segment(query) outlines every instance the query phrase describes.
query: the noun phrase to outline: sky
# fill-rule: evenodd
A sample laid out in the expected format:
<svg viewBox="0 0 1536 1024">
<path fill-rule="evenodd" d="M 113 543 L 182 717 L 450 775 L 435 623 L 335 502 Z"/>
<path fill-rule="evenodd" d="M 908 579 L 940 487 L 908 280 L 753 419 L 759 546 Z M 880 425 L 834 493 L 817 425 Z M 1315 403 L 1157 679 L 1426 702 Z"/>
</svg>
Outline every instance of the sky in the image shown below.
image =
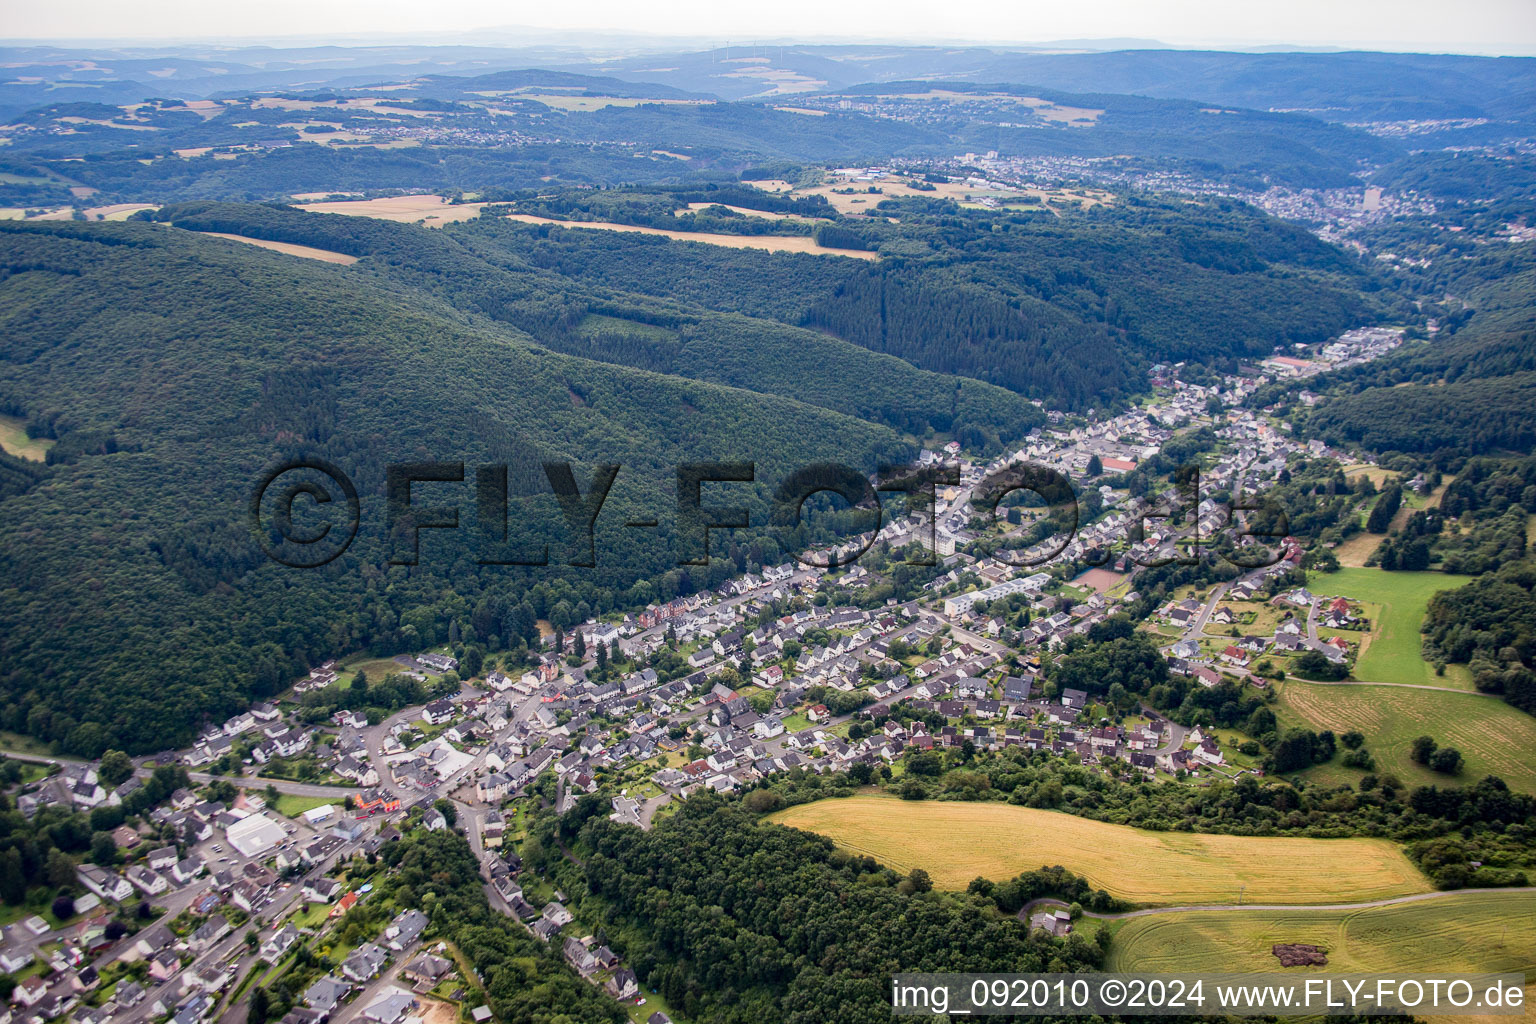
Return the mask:
<svg viewBox="0 0 1536 1024">
<path fill-rule="evenodd" d="M 1179 46 L 1255 47 L 1276 45 L 1494 54 L 1536 55 L 1536 0 L 1049 0 L 977 0 L 946 4 L 925 0 L 775 0 L 771 3 L 723 3 L 719 0 L 582 0 L 578 3 L 532 3 L 525 0 L 271 0 L 224 2 L 220 0 L 73 0 L 66 4 L 0 0 L 0 38 L 97 41 L 208 40 L 235 42 L 309 40 L 357 42 L 380 36 L 415 36 L 419 42 L 517 42 L 517 27 L 576 34 L 640 34 L 707 43 L 770 41 L 878 41 L 1020 44 L 1068 40 L 1137 38 Z"/>
</svg>

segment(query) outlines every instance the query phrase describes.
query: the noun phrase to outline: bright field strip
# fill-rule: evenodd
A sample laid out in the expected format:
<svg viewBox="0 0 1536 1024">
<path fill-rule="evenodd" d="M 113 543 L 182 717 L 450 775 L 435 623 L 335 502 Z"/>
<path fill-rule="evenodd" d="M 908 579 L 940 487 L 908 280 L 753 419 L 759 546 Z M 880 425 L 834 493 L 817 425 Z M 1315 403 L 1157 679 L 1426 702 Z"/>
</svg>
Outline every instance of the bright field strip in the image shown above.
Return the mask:
<svg viewBox="0 0 1536 1024">
<path fill-rule="evenodd" d="M 961 889 L 978 876 L 1000 881 L 1042 866 L 1061 865 L 1088 878 L 1093 885 L 1133 903 L 1151 905 L 1236 904 L 1241 890 L 1243 901 L 1277 904 L 1321 904 L 1357 902 L 1428 891 L 1432 886 L 1396 845 L 1384 840 L 1236 836 L 1146 831 L 1050 811 L 999 803 L 908 801 L 878 795 L 816 801 L 790 808 L 771 816 L 775 822 L 825 835 L 845 849 L 871 857 L 902 872 L 922 867 L 940 889 Z"/>
<path fill-rule="evenodd" d="M 689 232 L 604 222 L 565 221 L 531 215 L 509 214 L 504 219 L 535 224 L 548 224 L 570 229 L 611 230 L 662 236 L 673 240 L 704 243 L 734 248 L 754 249 L 831 255 L 870 260 L 878 259 L 876 252 L 830 248 L 819 245 L 812 237 L 804 235 L 738 235 L 721 233 Z"/>
<path fill-rule="evenodd" d="M 341 253 L 290 243 L 254 238 L 233 234 L 214 232 L 197 232 L 200 234 L 253 245 L 292 256 L 342 265 L 350 265 L 357 262 L 357 257 Z"/>
</svg>

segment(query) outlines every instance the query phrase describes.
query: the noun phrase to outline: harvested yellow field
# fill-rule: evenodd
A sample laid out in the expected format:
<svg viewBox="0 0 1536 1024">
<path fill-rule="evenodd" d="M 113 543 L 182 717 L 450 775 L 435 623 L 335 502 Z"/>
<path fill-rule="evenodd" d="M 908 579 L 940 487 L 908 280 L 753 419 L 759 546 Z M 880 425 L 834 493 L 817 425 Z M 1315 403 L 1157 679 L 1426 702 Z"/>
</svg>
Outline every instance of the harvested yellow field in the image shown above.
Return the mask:
<svg viewBox="0 0 1536 1024">
<path fill-rule="evenodd" d="M 284 242 L 253 238 L 234 234 L 214 232 L 199 232 L 197 233 L 253 245 L 294 256 L 342 265 L 350 265 L 357 262 L 357 257 L 332 251 Z"/>
<path fill-rule="evenodd" d="M 430 227 L 438 227 L 445 223 L 473 219 L 479 216 L 484 203 L 452 204 L 441 195 L 412 195 L 366 200 L 351 200 L 309 203 L 303 208 L 316 212 L 372 217 L 407 223 L 420 223 Z"/>
<path fill-rule="evenodd" d="M 687 210 L 677 211 L 677 215 L 681 216 L 686 212 L 695 212 L 707 209 L 713 206 L 722 205 L 726 209 L 744 216 L 761 218 L 773 220 L 806 220 L 806 218 L 793 214 L 757 210 L 738 206 L 703 202 L 688 203 Z"/>
<path fill-rule="evenodd" d="M 158 209 L 158 205 L 139 203 L 122 203 L 84 209 L 84 215 L 91 220 L 123 221 L 137 211 Z"/>
<path fill-rule="evenodd" d="M 1396 845 L 1384 840 L 1229 836 L 1139 830 L 1055 812 L 1000 803 L 908 801 L 878 795 L 824 800 L 789 808 L 772 816 L 775 822 L 825 835 L 844 848 L 871 857 L 901 872 L 922 867 L 940 888 L 961 889 L 978 876 L 999 881 L 1042 866 L 1061 865 L 1089 879 L 1093 885 L 1132 903 L 1154 905 L 1232 904 L 1239 902 L 1283 905 L 1350 903 L 1428 891 L 1433 887 Z"/>
<path fill-rule="evenodd" d="M 1364 567 L 1368 558 L 1372 555 L 1384 539 L 1384 535 L 1362 531 L 1353 535 L 1333 548 L 1333 553 L 1342 566 L 1358 568 Z"/>
<path fill-rule="evenodd" d="M 686 232 L 604 222 L 565 221 L 529 215 L 511 214 L 506 219 L 528 223 L 557 225 L 566 228 L 622 231 L 662 236 L 675 240 L 697 242 L 728 247 L 834 255 L 871 260 L 878 259 L 876 252 L 828 248 L 817 244 L 811 236 L 756 236 L 698 232 Z"/>
</svg>

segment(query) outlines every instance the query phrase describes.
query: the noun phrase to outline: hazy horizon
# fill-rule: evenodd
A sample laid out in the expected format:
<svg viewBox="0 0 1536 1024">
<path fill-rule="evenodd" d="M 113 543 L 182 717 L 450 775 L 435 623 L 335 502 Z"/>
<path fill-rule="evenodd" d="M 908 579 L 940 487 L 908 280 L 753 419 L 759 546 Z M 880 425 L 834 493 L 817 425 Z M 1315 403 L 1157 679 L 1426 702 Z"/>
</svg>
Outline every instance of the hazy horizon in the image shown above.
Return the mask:
<svg viewBox="0 0 1536 1024">
<path fill-rule="evenodd" d="M 965 17 L 935 16 L 932 8 L 909 2 L 831 7 L 795 0 L 770 14 L 717 9 L 697 0 L 649 6 L 597 0 L 575 9 L 520 6 L 513 12 L 484 0 L 466 0 L 428 7 L 395 0 L 366 5 L 357 0 L 281 0 L 255 8 L 220 10 L 182 0 L 166 0 L 130 11 L 101 0 L 85 0 L 66 9 L 37 5 L 8 14 L 0 41 L 7 45 L 118 46 L 215 45 L 233 47 L 436 45 L 613 47 L 637 49 L 787 44 L 877 44 L 989 46 L 1003 48 L 1125 49 L 1138 48 L 1307 51 L 1354 50 L 1492 56 L 1536 56 L 1536 5 L 1519 0 L 1470 0 L 1453 8 L 1427 0 L 1343 4 L 1305 0 L 1281 8 L 1223 5 L 1204 0 L 1170 0 L 1154 4 L 1109 0 L 1068 10 L 1044 4 L 983 4 L 966 9 Z"/>
</svg>

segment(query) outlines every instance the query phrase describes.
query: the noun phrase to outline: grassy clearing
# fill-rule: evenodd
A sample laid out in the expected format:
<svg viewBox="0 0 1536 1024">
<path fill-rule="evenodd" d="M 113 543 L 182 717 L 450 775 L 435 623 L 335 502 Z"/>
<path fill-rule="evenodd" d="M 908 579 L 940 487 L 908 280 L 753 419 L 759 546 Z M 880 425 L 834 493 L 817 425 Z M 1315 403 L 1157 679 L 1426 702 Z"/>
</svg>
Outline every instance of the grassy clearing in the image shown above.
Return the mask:
<svg viewBox="0 0 1536 1024">
<path fill-rule="evenodd" d="M 1430 597 L 1437 591 L 1458 588 L 1471 578 L 1435 572 L 1391 572 L 1374 568 L 1345 568 L 1335 573 L 1316 576 L 1311 585 L 1314 592 L 1329 596 L 1340 595 L 1378 605 L 1380 611 L 1353 671 L 1356 678 L 1373 681 L 1448 685 L 1433 674 L 1433 668 L 1422 660 L 1420 631 Z"/>
<path fill-rule="evenodd" d="M 39 438 L 35 439 L 27 436 L 24 420 L 16 417 L 0 416 L 0 447 L 6 452 L 16 457 L 38 462 L 44 461 L 48 449 L 54 444 L 54 440 Z"/>
<path fill-rule="evenodd" d="M 1378 774 L 1392 772 L 1411 785 L 1468 783 L 1489 774 L 1501 776 L 1512 790 L 1536 793 L 1536 719 L 1497 699 L 1479 695 L 1395 687 L 1358 685 L 1336 686 L 1298 682 L 1292 678 L 1279 686 L 1280 700 L 1276 710 L 1284 725 L 1302 725 L 1314 729 L 1331 729 L 1338 733 L 1354 729 L 1363 733 L 1376 760 Z M 1453 778 L 1433 772 L 1413 762 L 1408 754 L 1413 739 L 1421 735 L 1431 735 L 1440 745 L 1455 747 L 1465 756 L 1463 775 Z M 1305 777 L 1324 783 L 1357 780 L 1361 773 L 1332 763 L 1308 770 Z"/>
<path fill-rule="evenodd" d="M 389 658 L 379 658 L 346 663 L 338 672 L 338 680 L 348 685 L 357 671 L 361 670 L 365 672 L 370 685 L 380 682 L 389 675 L 400 675 L 408 671 L 405 667 Z"/>
<path fill-rule="evenodd" d="M 1385 535 L 1361 531 L 1351 536 L 1332 550 L 1342 566 L 1357 568 L 1364 567 L 1366 560 L 1377 550 Z"/>
<path fill-rule="evenodd" d="M 55 756 L 47 743 L 41 741 L 34 737 L 6 731 L 0 731 L 0 749 L 8 750 L 23 754 L 48 757 Z"/>
<path fill-rule="evenodd" d="M 923 867 L 940 888 L 960 889 L 979 876 L 1000 880 L 1045 865 L 1063 865 L 1117 896 L 1140 904 L 1235 903 L 1242 888 L 1244 901 L 1300 904 L 1366 900 L 1427 891 L 1430 884 L 1395 845 L 1384 840 L 1253 837 L 1154 832 L 1089 820 L 1065 814 L 998 803 L 914 802 L 875 795 L 802 804 L 772 816 L 776 822 L 826 835 L 840 845 L 902 871 Z"/>
<path fill-rule="evenodd" d="M 281 794 L 274 806 L 278 813 L 290 818 L 295 818 L 307 811 L 323 805 L 331 804 L 339 806 L 341 802 L 331 797 L 308 797 L 289 794 Z"/>
</svg>

